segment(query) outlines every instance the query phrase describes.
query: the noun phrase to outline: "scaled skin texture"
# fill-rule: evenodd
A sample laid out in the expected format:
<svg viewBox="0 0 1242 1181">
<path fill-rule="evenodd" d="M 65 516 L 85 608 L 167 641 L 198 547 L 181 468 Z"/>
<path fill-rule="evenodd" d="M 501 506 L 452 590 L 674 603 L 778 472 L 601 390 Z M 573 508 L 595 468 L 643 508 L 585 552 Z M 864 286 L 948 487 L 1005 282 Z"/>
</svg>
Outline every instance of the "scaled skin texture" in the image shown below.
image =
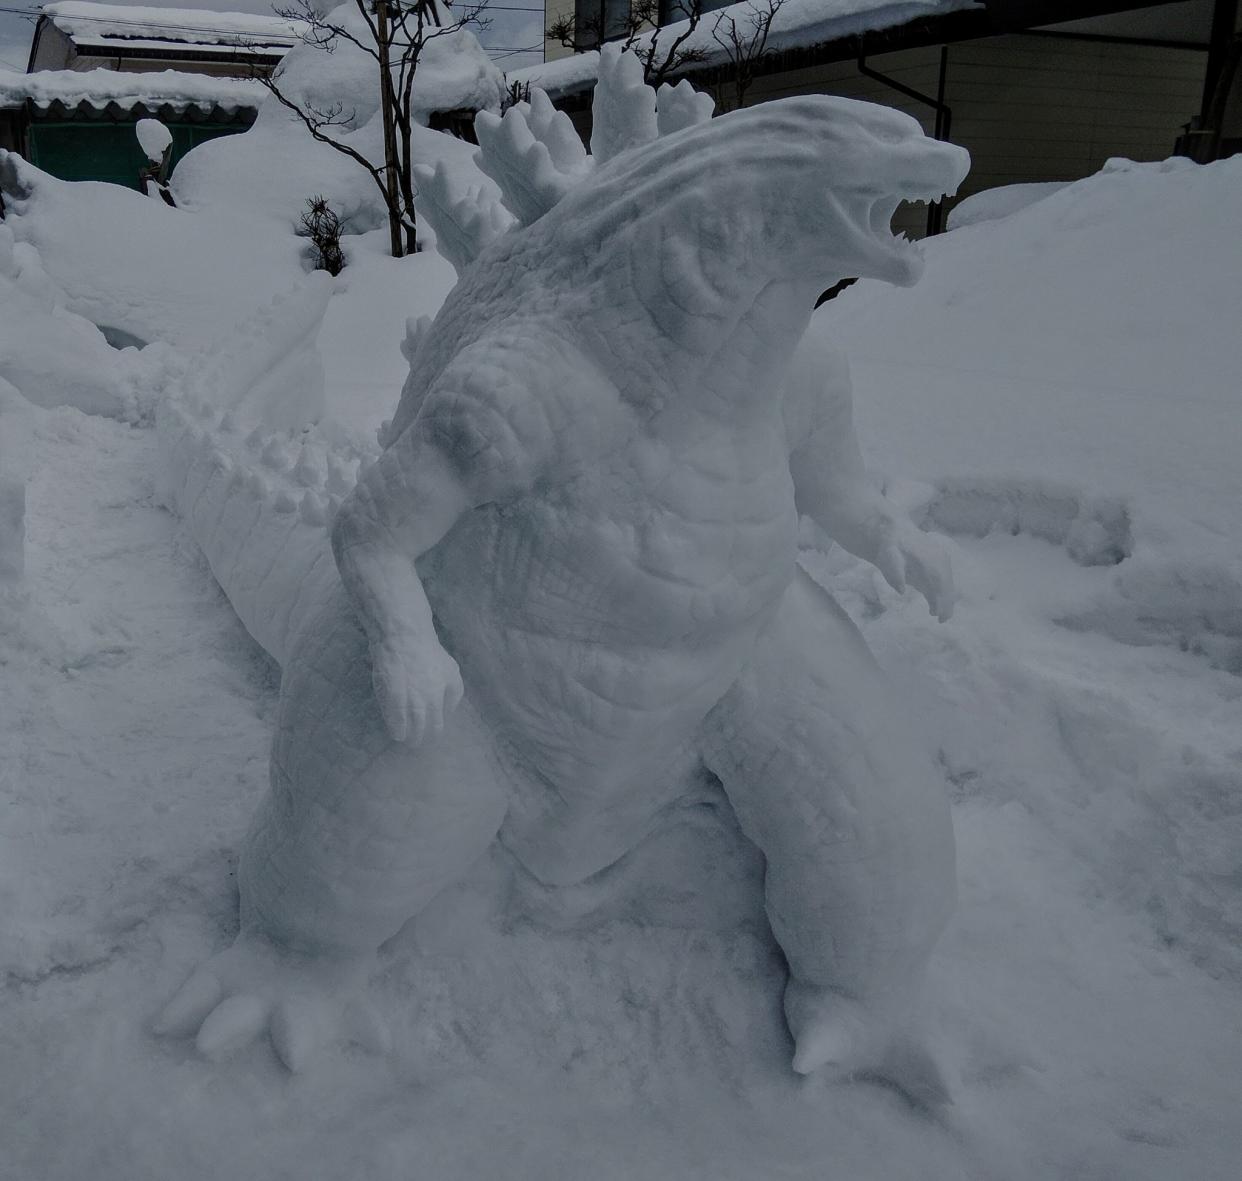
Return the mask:
<svg viewBox="0 0 1242 1181">
<path fill-rule="evenodd" d="M 799 514 L 947 618 L 954 593 L 946 555 L 867 482 L 852 427 L 848 374 L 840 357 L 797 350 L 819 292 L 846 275 L 914 282 L 922 259 L 887 228 L 900 198 L 935 199 L 959 185 L 969 163 L 963 150 L 926 139 L 913 119 L 881 107 L 822 97 L 781 100 L 715 118 L 688 89 L 647 89 L 633 59 L 604 50 L 591 157 L 543 96 L 478 124 L 483 166 L 504 192 L 504 207 L 451 193 L 443 175 L 420 177 L 426 216 L 460 277 L 434 324 L 410 346 L 411 371 L 382 451 L 341 504 L 330 532 L 335 570 L 320 562 L 302 584 L 289 634 L 268 793 L 241 856 L 242 932 L 236 945 L 198 971 L 164 1013 L 161 1030 L 192 1034 L 214 1056 L 268 1029 L 283 1060 L 297 1067 L 344 1018 L 344 998 L 378 947 L 498 840 L 538 882 L 557 888 L 597 875 L 647 838 L 694 768 L 718 775 L 743 830 L 766 857 L 766 911 L 791 970 L 784 1000 L 799 1072 L 882 1073 L 934 1100 L 940 1083 L 905 1031 L 925 963 L 954 903 L 954 853 L 948 807 L 930 760 L 907 739 L 865 643 L 839 606 L 797 566 Z M 219 488 L 247 489 L 215 452 Z"/>
</svg>

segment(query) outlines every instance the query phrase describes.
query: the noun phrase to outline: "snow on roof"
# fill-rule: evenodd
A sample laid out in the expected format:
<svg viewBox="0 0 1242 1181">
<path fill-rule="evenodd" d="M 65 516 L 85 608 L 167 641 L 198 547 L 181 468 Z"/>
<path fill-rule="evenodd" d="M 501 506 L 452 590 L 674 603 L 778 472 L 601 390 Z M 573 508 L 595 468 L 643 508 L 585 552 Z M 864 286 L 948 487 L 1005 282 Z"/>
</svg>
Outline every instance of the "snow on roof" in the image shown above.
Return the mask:
<svg viewBox="0 0 1242 1181">
<path fill-rule="evenodd" d="M 203 49 L 277 53 L 282 54 L 300 41 L 305 26 L 300 22 L 277 17 L 245 13 L 98 4 L 74 0 L 58 0 L 43 6 L 43 15 L 80 48 L 100 45 L 116 48 L 121 41 L 129 48 L 167 48 L 170 44 L 194 46 Z"/>
<path fill-rule="evenodd" d="M 128 110 L 140 104 L 148 108 L 168 106 L 178 109 L 196 106 L 206 110 L 220 108 L 231 111 L 239 108 L 257 110 L 266 92 L 259 82 L 248 79 L 231 79 L 169 70 L 165 71 L 134 73 L 96 69 L 85 71 L 40 71 L 28 74 L 0 69 L 0 109 L 20 107 L 28 100 L 42 110 L 57 102 L 73 108 L 83 103 L 99 109 L 112 104 Z"/>
<path fill-rule="evenodd" d="M 786 0 L 773 20 L 767 46 L 769 53 L 808 47 L 856 34 L 892 28 L 920 18 L 978 6 L 974 0 Z M 508 80 L 532 84 L 547 91 L 553 97 L 590 88 L 597 79 L 598 54 L 595 50 L 508 72 Z M 717 65 L 727 58 L 724 50 L 711 35 L 718 21 L 732 17 L 740 32 L 749 30 L 751 13 L 764 10 L 764 3 L 745 0 L 725 8 L 704 13 L 694 34 L 680 48 L 701 50 L 705 56 L 701 65 Z M 639 48 L 649 44 L 652 37 L 658 34 L 661 45 L 669 46 L 689 22 L 676 22 L 638 37 Z"/>
</svg>

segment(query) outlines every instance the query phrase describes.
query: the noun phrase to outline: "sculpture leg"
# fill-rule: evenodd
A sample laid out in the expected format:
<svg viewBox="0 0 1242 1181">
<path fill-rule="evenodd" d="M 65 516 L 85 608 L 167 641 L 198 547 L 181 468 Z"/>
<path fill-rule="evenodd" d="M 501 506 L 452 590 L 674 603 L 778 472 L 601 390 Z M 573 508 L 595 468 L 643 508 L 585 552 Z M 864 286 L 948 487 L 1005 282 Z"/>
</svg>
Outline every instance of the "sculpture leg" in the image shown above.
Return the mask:
<svg viewBox="0 0 1242 1181">
<path fill-rule="evenodd" d="M 417 745 L 392 742 L 373 694 L 366 639 L 340 587 L 297 639 L 284 673 L 272 755 L 270 788 L 246 836 L 240 861 L 241 931 L 236 944 L 201 968 L 169 1006 L 157 1025 L 163 1033 L 198 1033 L 199 1047 L 209 1054 L 222 1053 L 270 1028 L 280 1056 L 293 1067 L 335 1031 L 348 992 L 355 989 L 373 952 L 440 891 L 461 877 L 492 840 L 503 818 L 507 802 L 488 743 L 468 701 L 451 714 L 442 732 Z"/>
<path fill-rule="evenodd" d="M 855 626 L 829 595 L 800 569 L 742 676 L 705 722 L 704 760 L 721 779 L 743 829 L 766 856 L 765 900 L 773 931 L 790 964 L 784 1008 L 796 1043 L 794 1068 L 804 1074 L 831 1065 L 841 1074 L 884 1073 L 925 1101 L 944 1097 L 938 1073 L 901 1033 L 928 957 L 955 903 L 955 857 L 949 809 L 933 765 L 905 732 L 880 671 Z"/>
</svg>

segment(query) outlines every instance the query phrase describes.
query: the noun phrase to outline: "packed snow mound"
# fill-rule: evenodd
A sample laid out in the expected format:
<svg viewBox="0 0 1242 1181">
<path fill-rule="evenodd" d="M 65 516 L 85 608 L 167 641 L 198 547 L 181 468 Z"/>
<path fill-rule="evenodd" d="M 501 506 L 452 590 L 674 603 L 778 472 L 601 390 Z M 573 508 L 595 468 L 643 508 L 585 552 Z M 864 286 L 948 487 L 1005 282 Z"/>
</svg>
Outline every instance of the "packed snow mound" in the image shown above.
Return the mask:
<svg viewBox="0 0 1242 1181">
<path fill-rule="evenodd" d="M 1242 899 L 1237 871 L 1242 793 L 1238 772 L 1237 676 L 1242 675 L 1242 466 L 1238 462 L 1237 324 L 1242 323 L 1242 242 L 1233 228 L 1242 198 L 1242 158 L 1202 166 L 1179 160 L 1143 165 L 1120 161 L 1002 219 L 966 226 L 926 242 L 927 278 L 908 293 L 863 281 L 818 311 L 811 331 L 830 341 L 849 341 L 861 438 L 882 469 L 918 472 L 925 479 L 906 501 L 927 526 L 951 532 L 978 558 L 962 572 L 963 608 L 986 634 L 932 658 L 929 674 L 956 683 L 951 693 L 982 732 L 1008 734 L 1003 754 L 964 728 L 945 742 L 946 756 L 963 782 L 1023 783 L 1015 799 L 1091 867 L 1093 878 L 1163 940 L 1218 975 L 1242 980 Z M 991 602 L 1023 601 L 1024 620 L 986 623 Z M 1118 644 L 1129 647 L 1123 670 L 1106 675 L 1094 665 Z M 978 670 L 969 689 L 955 682 L 959 660 Z M 1167 679 L 1156 707 L 1148 695 L 1154 670 Z M 1015 672 L 987 652 L 993 642 L 1012 655 Z M 882 610 L 873 591 L 865 591 L 862 610 Z M 1077 796 L 1045 785 L 1075 783 Z"/>
<path fill-rule="evenodd" d="M 46 272 L 32 244 L 15 240 L 10 222 L 0 222 L 0 376 L 32 403 L 47 407 L 69 405 L 90 413 L 135 420 L 149 413 L 156 390 L 164 391 L 175 377 L 178 366 L 170 350 L 157 350 L 142 355 L 135 349 L 115 350 L 95 325 L 68 309 L 69 298 Z"/>
<path fill-rule="evenodd" d="M 309 197 L 324 196 L 343 221 L 348 233 L 361 233 L 385 224 L 386 208 L 374 181 L 359 164 L 336 150 L 314 140 L 297 115 L 269 95 L 253 127 L 240 136 L 218 138 L 200 145 L 179 162 L 171 185 L 179 203 L 189 208 L 234 207 L 296 225 Z M 498 110 L 504 96 L 504 79 L 470 31 L 460 30 L 430 39 L 423 48 L 414 80 L 412 104 L 418 125 L 412 129 L 412 158 L 416 163 L 443 167 L 463 184 L 488 185 L 472 164 L 473 146 L 425 127 L 430 112 L 444 110 Z M 334 113 L 339 123 L 329 134 L 370 161 L 383 161 L 382 130 L 375 59 L 342 37 L 331 53 L 311 44 L 300 44 L 287 55 L 274 77 L 284 94 L 304 109 Z M 366 43 L 371 34 L 357 9 L 350 3 L 335 10 L 329 18 Z"/>
<path fill-rule="evenodd" d="M 135 127 L 135 133 L 148 160 L 154 163 L 160 163 L 166 150 L 172 143 L 172 134 L 158 119 L 145 118 L 138 121 Z"/>
<path fill-rule="evenodd" d="M 951 230 L 1009 216 L 1067 186 L 1070 182 L 1053 181 L 1007 185 L 981 191 L 966 198 L 954 206 L 947 219 L 947 228 Z"/>
<path fill-rule="evenodd" d="M 162 341 L 185 349 L 205 345 L 236 323 L 241 309 L 272 299 L 303 275 L 302 244 L 291 232 L 275 233 L 270 224 L 229 208 L 193 212 L 171 208 L 134 190 L 99 182 L 65 182 L 47 175 L 12 153 L 0 152 L 0 182 L 9 210 L 6 221 L 17 241 L 33 245 L 46 272 L 64 293 L 67 308 L 104 329 L 118 329 L 141 342 Z"/>
<path fill-rule="evenodd" d="M 1049 484 L 1074 488 L 1082 503 L 1120 498 L 1128 504 L 1136 553 L 1149 544 L 1163 548 L 1187 530 L 1207 531 L 1199 540 L 1235 561 L 1242 536 L 1242 466 L 1237 459 L 1237 325 L 1242 323 L 1242 241 L 1236 231 L 1236 211 L 1242 202 L 1242 157 L 1202 166 L 1178 159 L 1146 166 L 1119 161 L 1002 219 L 971 224 L 924 242 L 929 277 L 916 291 L 904 292 L 863 280 L 817 312 L 814 329 L 850 346 L 863 436 L 877 438 L 873 452 L 882 467 L 934 476 L 955 474 L 954 497 L 961 503 L 964 476 L 978 475 L 994 493 L 1004 483 L 1036 490 Z M 996 444 L 985 452 L 976 443 L 981 430 Z"/>
<path fill-rule="evenodd" d="M 108 347 L 96 324 L 120 343 L 172 345 L 187 359 L 203 349 L 208 357 L 190 364 L 191 372 L 215 371 L 265 316 L 262 310 L 306 282 L 305 244 L 288 226 L 238 206 L 177 210 L 115 185 L 60 182 L 13 155 L 0 152 L 0 181 L 7 199 L 8 282 L 20 270 L 22 292 L 8 299 L 0 336 L 10 344 L 0 355 L 0 367 L 33 401 L 48 404 L 68 403 L 97 412 L 146 415 L 166 383 L 137 363 L 135 349 L 121 355 Z M 321 372 L 307 380 L 290 380 L 291 367 L 283 366 L 257 401 L 256 422 L 266 430 L 330 422 L 336 435 L 374 439 L 409 368 L 401 349 L 408 319 L 435 313 L 455 280 L 451 267 L 431 249 L 410 260 L 389 257 L 385 231 L 350 238 L 348 267 L 332 286 L 317 336 L 308 341 Z M 467 148 L 447 136 L 421 129 L 438 147 Z M 36 293 L 41 306 L 60 308 L 54 321 L 28 308 Z M 491 184 L 469 161 L 469 176 Z M 157 351 L 162 364 L 172 363 L 170 353 Z"/>
</svg>

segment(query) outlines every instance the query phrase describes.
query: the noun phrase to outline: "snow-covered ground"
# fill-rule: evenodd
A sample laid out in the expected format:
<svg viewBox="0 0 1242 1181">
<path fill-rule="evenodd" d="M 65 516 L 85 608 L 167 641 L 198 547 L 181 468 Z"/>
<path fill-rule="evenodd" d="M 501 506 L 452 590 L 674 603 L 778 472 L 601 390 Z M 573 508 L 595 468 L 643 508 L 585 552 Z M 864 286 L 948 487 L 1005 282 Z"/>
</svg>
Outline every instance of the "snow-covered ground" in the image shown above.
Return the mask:
<svg viewBox="0 0 1242 1181">
<path fill-rule="evenodd" d="M 962 898 L 933 962 L 923 1020 L 957 1102 L 933 1117 L 871 1082 L 837 1087 L 794 1077 L 778 999 L 783 968 L 755 910 L 758 859 L 710 799 L 646 851 L 629 884 L 669 914 L 669 926 L 636 928 L 623 904 L 588 933 L 557 934 L 557 914 L 592 899 L 548 900 L 548 925 L 496 929 L 481 917 L 489 868 L 389 947 L 372 991 L 395 1036 L 388 1055 L 337 1046 L 305 1074 L 287 1076 L 262 1044 L 221 1065 L 149 1034 L 149 1021 L 190 969 L 235 932 L 234 855 L 264 781 L 278 672 L 242 629 L 179 522 L 158 506 L 149 401 L 185 367 L 168 346 L 196 349 L 301 279 L 297 242 L 270 219 L 237 229 L 221 211 L 188 212 L 54 184 L 11 219 L 18 247 L 0 267 L 0 298 L 42 333 L 1 333 L 0 399 L 0 477 L 27 481 L 25 576 L 0 587 L 0 1177 L 17 1181 L 258 1178 L 963 1178 L 1236 1179 L 1242 1153 L 1242 624 L 1240 398 L 1235 335 L 1241 316 L 1240 161 L 1201 168 L 1120 167 L 929 243 L 927 276 L 910 291 L 861 283 L 821 309 L 812 327 L 850 352 L 863 447 L 896 498 L 955 542 L 961 604 L 944 626 L 840 551 L 809 561 L 857 620 L 939 755 L 954 798 Z M 366 236 L 329 301 L 320 334 L 329 417 L 369 431 L 397 402 L 404 317 L 434 310 L 452 280 L 441 259 L 384 260 Z M 107 354 L 86 320 L 164 344 Z M 680 849 L 719 867 L 711 881 L 678 879 Z M 135 220 L 148 219 L 150 253 L 125 268 Z M 68 355 L 49 393 L 34 370 L 58 350 Z M 127 228 L 110 236 L 80 222 L 89 197 L 99 223 Z M 166 232 L 185 251 L 172 266 L 158 246 Z M 696 931 L 698 916 L 724 914 L 732 926 Z M 71 409 L 77 380 L 82 403 L 130 421 Z"/>
</svg>

